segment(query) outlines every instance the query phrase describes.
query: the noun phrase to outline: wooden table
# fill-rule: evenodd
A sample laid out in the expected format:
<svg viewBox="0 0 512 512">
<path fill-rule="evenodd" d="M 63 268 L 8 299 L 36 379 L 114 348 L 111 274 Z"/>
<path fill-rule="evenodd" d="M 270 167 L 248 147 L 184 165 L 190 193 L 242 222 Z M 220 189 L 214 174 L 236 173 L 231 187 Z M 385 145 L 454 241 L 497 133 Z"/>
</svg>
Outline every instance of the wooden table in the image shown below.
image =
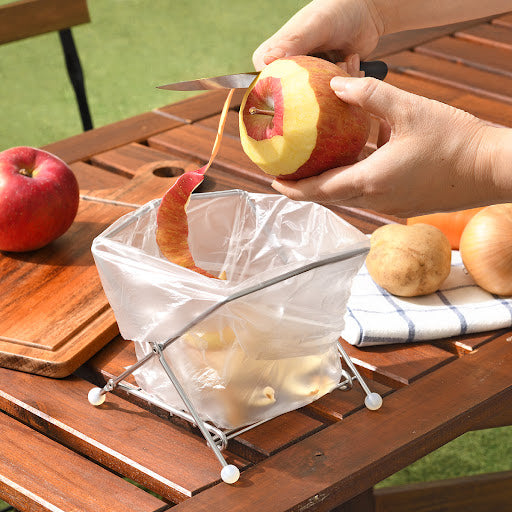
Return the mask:
<svg viewBox="0 0 512 512">
<path fill-rule="evenodd" d="M 201 166 L 209 157 L 225 92 L 206 93 L 45 147 L 70 163 L 79 180 L 83 195 L 78 216 L 69 232 L 47 248 L 25 255 L 1 254 L 0 383 L 0 497 L 22 511 L 164 511 L 172 506 L 181 511 L 324 511 L 505 510 L 512 500 L 512 472 L 502 473 L 492 479 L 485 476 L 437 485 L 408 487 L 406 492 L 386 489 L 373 492 L 376 483 L 469 430 L 512 424 L 512 330 L 505 330 L 405 346 L 359 349 L 343 344 L 372 389 L 385 397 L 380 411 L 367 411 L 362 404 L 364 395 L 358 384 L 350 391 L 337 390 L 302 409 L 280 416 L 230 441 L 226 457 L 243 471 L 239 482 L 232 486 L 220 482 L 218 462 L 196 429 L 149 404 L 118 392 L 109 394 L 106 404 L 94 409 L 86 398 L 91 385 L 101 385 L 135 361 L 133 344 L 120 338 L 90 254 L 91 240 L 117 218 L 139 205 L 163 195 L 175 174 Z M 472 24 L 407 34 L 385 41 L 376 53 L 392 67 L 387 81 L 400 87 L 463 108 L 497 125 L 512 126 L 512 15 Z M 237 110 L 242 95 L 236 93 L 221 149 L 201 191 L 237 188 L 271 194 L 270 181 L 243 154 L 238 137 Z M 339 208 L 335 211 L 367 234 L 390 219 L 362 210 Z M 366 151 L 374 151 L 376 135 L 373 131 Z M 159 497 L 132 484 L 133 480 Z"/>
</svg>

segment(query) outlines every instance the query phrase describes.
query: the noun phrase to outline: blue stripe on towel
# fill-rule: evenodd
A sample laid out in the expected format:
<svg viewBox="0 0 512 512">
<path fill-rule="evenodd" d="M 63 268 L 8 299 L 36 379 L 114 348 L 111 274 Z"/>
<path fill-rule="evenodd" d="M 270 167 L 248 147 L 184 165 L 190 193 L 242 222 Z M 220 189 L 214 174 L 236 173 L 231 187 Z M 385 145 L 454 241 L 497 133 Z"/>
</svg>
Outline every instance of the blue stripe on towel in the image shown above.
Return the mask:
<svg viewBox="0 0 512 512">
<path fill-rule="evenodd" d="M 499 302 L 506 308 L 509 313 L 511 317 L 511 324 L 512 322 L 512 307 L 510 303 L 510 300 L 507 300 L 497 295 L 493 294 L 492 293 L 493 298 L 497 300 Z"/>
<path fill-rule="evenodd" d="M 363 329 L 361 324 L 357 317 L 354 315 L 351 308 L 347 307 L 347 311 L 348 313 L 353 319 L 356 323 L 358 327 L 359 331 L 359 342 L 360 344 L 363 340 Z"/>
<path fill-rule="evenodd" d="M 442 302 L 448 306 L 450 310 L 454 312 L 458 318 L 460 322 L 460 334 L 465 334 L 467 330 L 468 325 L 465 317 L 459 310 L 456 306 L 455 306 L 449 301 L 444 293 L 440 291 L 436 291 L 437 295 L 438 295 Z"/>
<path fill-rule="evenodd" d="M 414 341 L 416 332 L 415 331 L 415 326 L 412 320 L 408 316 L 405 311 L 401 308 L 393 298 L 393 296 L 385 290 L 379 286 L 379 288 L 384 298 L 393 305 L 399 315 L 406 321 L 408 328 L 408 334 L 407 339 L 403 342 L 409 342 Z"/>
</svg>

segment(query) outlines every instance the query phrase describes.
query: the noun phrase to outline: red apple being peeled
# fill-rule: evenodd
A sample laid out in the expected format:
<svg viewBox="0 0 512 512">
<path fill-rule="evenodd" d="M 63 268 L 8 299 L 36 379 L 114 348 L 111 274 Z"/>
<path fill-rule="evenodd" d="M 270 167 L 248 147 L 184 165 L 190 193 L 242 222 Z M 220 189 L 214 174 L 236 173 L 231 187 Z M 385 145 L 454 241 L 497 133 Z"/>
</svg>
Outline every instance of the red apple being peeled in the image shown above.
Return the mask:
<svg viewBox="0 0 512 512">
<path fill-rule="evenodd" d="M 77 212 L 79 201 L 79 189 L 77 181 L 72 171 L 67 164 L 57 157 L 45 151 L 28 147 L 14 147 L 0 153 L 0 250 L 20 252 L 34 250 L 46 245 L 66 232 L 73 222 Z"/>
<path fill-rule="evenodd" d="M 370 115 L 359 107 L 342 102 L 330 87 L 330 80 L 336 76 L 349 76 L 333 63 L 319 58 L 306 56 L 295 56 L 276 60 L 263 69 L 248 89 L 241 104 L 239 122 L 242 146 L 248 157 L 266 173 L 282 179 L 299 179 L 319 174 L 329 169 L 354 163 L 369 137 Z"/>
</svg>

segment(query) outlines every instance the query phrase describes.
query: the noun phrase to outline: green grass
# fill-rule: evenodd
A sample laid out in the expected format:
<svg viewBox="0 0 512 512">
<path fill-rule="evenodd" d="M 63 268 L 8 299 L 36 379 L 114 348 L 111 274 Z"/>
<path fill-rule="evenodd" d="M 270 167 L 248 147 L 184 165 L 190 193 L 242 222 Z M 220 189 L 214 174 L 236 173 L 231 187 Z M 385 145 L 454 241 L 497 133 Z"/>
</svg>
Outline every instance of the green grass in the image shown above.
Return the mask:
<svg viewBox="0 0 512 512">
<path fill-rule="evenodd" d="M 306 0 L 259 0 L 257 8 L 248 2 L 232 2 L 216 0 L 109 0 L 88 0 L 92 23 L 74 27 L 73 32 L 86 78 L 86 85 L 94 126 L 101 126 L 185 98 L 186 94 L 157 90 L 155 86 L 175 81 L 253 69 L 251 57 L 256 46 L 270 35 L 299 7 L 306 4 Z M 0 46 L 0 100 L 2 115 L 0 126 L 0 150 L 16 145 L 40 146 L 80 132 L 81 126 L 73 93 L 66 74 L 58 34 L 52 33 Z"/>
<path fill-rule="evenodd" d="M 156 90 L 155 85 L 205 76 L 252 70 L 252 51 L 287 20 L 297 9 L 306 4 L 306 0 L 261 0 L 257 2 L 216 0 L 88 0 L 92 23 L 73 28 L 73 32 L 82 62 L 94 125 L 98 127 L 185 98 L 185 94 Z M 0 150 L 17 145 L 40 146 L 79 133 L 81 124 L 73 93 L 66 74 L 58 35 L 53 33 L 0 46 Z M 512 469 L 512 427 L 468 433 L 384 481 L 381 485 L 392 485 Z"/>
<path fill-rule="evenodd" d="M 399 485 L 410 483 L 438 480 L 487 473 L 512 470 L 512 426 L 492 429 L 469 432 L 465 434 L 412 464 L 382 482 L 379 487 Z"/>
</svg>

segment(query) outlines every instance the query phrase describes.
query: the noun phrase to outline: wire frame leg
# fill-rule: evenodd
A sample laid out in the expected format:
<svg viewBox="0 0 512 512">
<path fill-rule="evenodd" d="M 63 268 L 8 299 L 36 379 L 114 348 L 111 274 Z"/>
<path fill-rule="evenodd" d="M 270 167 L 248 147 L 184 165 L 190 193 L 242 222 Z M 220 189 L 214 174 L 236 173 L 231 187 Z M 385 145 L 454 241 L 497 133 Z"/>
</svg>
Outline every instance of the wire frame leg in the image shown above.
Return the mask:
<svg viewBox="0 0 512 512">
<path fill-rule="evenodd" d="M 337 342 L 338 350 L 342 358 L 349 368 L 354 376 L 354 377 L 360 384 L 366 395 L 364 402 L 366 407 L 370 410 L 376 410 L 381 407 L 383 402 L 380 394 L 371 391 L 359 372 L 342 346 L 340 342 Z"/>
<path fill-rule="evenodd" d="M 93 405 L 98 406 L 104 402 L 106 394 L 114 389 L 127 376 L 131 374 L 153 357 L 157 357 L 162 367 L 188 410 L 190 414 L 188 421 L 195 423 L 222 466 L 221 477 L 224 482 L 231 484 L 239 480 L 240 473 L 237 467 L 227 463 L 217 443 L 212 435 L 212 427 L 202 420 L 181 384 L 167 362 L 163 351 L 169 343 L 167 342 L 162 344 L 151 343 L 152 351 L 134 364 L 117 377 L 109 380 L 103 388 L 96 387 L 91 389 L 88 396 L 89 402 Z M 382 404 L 382 398 L 378 393 L 372 392 L 339 342 L 337 346 L 339 354 L 352 373 L 352 376 L 346 370 L 342 370 L 342 379 L 338 387 L 343 390 L 351 389 L 355 379 L 359 382 L 366 395 L 364 401 L 366 407 L 371 410 L 378 410 Z M 225 438 L 221 433 L 220 437 Z"/>
<path fill-rule="evenodd" d="M 171 369 L 166 360 L 162 348 L 159 344 L 153 344 L 153 349 L 157 355 L 162 366 L 193 418 L 196 424 L 209 445 L 222 465 L 221 476 L 222 480 L 227 483 L 234 483 L 239 479 L 240 473 L 236 466 L 228 464 L 204 423 L 200 417 L 174 373 Z"/>
</svg>

